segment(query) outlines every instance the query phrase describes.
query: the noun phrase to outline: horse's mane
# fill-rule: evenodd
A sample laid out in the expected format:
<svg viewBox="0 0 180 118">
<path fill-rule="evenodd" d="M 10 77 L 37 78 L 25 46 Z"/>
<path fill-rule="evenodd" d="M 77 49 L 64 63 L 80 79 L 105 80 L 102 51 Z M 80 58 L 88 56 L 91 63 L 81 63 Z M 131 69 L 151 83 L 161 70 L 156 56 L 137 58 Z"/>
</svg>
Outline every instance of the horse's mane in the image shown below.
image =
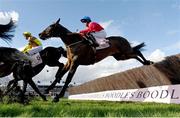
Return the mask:
<svg viewBox="0 0 180 118">
<path fill-rule="evenodd" d="M 5 42 L 9 42 L 13 39 L 11 38 L 15 36 L 11 33 L 15 31 L 16 26 L 12 19 L 11 19 L 9 23 L 5 25 L 0 24 L 0 38 L 4 40 Z"/>
</svg>

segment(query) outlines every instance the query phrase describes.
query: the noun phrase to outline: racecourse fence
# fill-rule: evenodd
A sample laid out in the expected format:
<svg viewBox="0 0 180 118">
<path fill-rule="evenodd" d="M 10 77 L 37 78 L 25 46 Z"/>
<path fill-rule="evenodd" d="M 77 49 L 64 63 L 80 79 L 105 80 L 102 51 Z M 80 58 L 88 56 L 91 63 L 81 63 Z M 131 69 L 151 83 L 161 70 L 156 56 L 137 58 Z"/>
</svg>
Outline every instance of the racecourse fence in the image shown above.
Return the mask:
<svg viewBox="0 0 180 118">
<path fill-rule="evenodd" d="M 68 89 L 70 95 L 86 93 L 101 92 L 101 91 L 114 90 L 133 89 L 143 88 L 155 86 L 169 85 L 176 84 L 180 84 L 180 54 L 176 54 L 178 55 L 175 55 L 167 57 L 162 61 L 148 66 L 144 66 L 136 68 L 122 72 L 105 77 L 99 78 L 95 80 L 91 81 L 88 82 L 78 86 L 72 87 Z"/>
</svg>

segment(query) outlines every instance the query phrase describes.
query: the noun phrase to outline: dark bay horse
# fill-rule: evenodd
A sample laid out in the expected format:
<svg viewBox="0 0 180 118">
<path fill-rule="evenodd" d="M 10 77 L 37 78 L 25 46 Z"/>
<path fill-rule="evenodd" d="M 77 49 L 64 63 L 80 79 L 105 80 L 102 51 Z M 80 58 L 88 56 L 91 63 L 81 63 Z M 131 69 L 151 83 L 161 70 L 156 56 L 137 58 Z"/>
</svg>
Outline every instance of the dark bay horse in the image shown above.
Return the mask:
<svg viewBox="0 0 180 118">
<path fill-rule="evenodd" d="M 46 100 L 46 97 L 42 94 L 41 94 L 39 90 L 36 86 L 32 79 L 33 74 L 33 70 L 31 65 L 31 61 L 27 58 L 27 56 L 23 54 L 23 53 L 18 50 L 14 48 L 4 47 L 0 47 L 0 77 L 4 77 L 12 73 L 13 73 L 14 80 L 24 80 L 24 82 L 29 83 L 34 90 L 41 96 L 43 100 Z M 9 43 L 12 39 L 13 36 L 15 36 L 11 33 L 14 32 L 15 27 L 16 27 L 15 23 L 11 19 L 9 23 L 5 25 L 0 24 L 0 38 L 6 42 Z M 6 93 L 11 90 L 11 86 L 9 89 L 8 87 L 7 90 L 5 93 Z M 12 86 L 13 88 L 16 84 L 16 82 L 10 83 L 13 84 Z M 22 98 L 23 100 L 23 97 Z"/>
<path fill-rule="evenodd" d="M 5 93 L 8 93 L 13 88 L 17 85 L 17 81 L 22 80 L 23 80 L 23 82 L 30 84 L 31 87 L 41 96 L 43 100 L 46 100 L 46 97 L 42 94 L 41 94 L 39 90 L 36 86 L 32 79 L 33 73 L 33 71 L 30 60 L 24 54 L 18 50 L 14 48 L 2 47 L 0 47 L 0 63 L 1 61 L 0 68 L 0 77 L 4 77 L 12 73 L 14 78 L 11 84 L 11 80 L 8 85 L 13 84 L 12 87 L 8 86 L 7 89 Z M 23 97 L 22 95 L 22 99 L 23 101 Z"/>
<path fill-rule="evenodd" d="M 94 48 L 93 48 L 89 45 L 86 44 L 86 42 L 82 36 L 78 33 L 73 33 L 59 23 L 60 19 L 58 19 L 57 22 L 52 24 L 46 28 L 43 32 L 39 34 L 39 37 L 43 40 L 45 40 L 52 37 L 60 37 L 66 46 L 67 50 L 67 54 L 68 60 L 66 64 L 63 69 L 59 72 L 58 71 L 58 76 L 54 81 L 48 88 L 46 91 L 48 91 L 53 88 L 56 84 L 56 83 L 60 81 L 63 75 L 69 70 L 69 71 L 65 84 L 62 89 L 60 93 L 54 98 L 53 102 L 58 102 L 59 98 L 63 97 L 65 92 L 68 87 L 68 85 L 71 81 L 75 72 L 79 65 L 88 65 L 93 64 L 100 61 L 108 56 L 112 56 L 117 60 L 124 60 L 132 58 L 136 59 L 144 65 L 150 65 L 151 61 L 145 59 L 140 50 L 144 45 L 145 47 L 144 43 L 141 44 L 134 47 L 131 47 L 128 41 L 124 38 L 115 36 L 107 37 L 107 40 L 109 40 L 111 46 L 109 48 L 98 50 L 97 49 L 95 54 Z"/>
<path fill-rule="evenodd" d="M 32 68 L 33 72 L 31 76 L 32 77 L 36 76 L 36 75 L 42 71 L 45 66 L 46 65 L 52 67 L 59 67 L 58 70 L 59 71 L 63 68 L 64 64 L 59 62 L 59 60 L 62 54 L 64 57 L 68 57 L 66 55 L 66 51 L 61 47 L 56 48 L 54 47 L 47 47 L 38 53 L 40 54 L 42 61 L 42 63 Z M 9 81 L 8 85 L 7 86 L 8 90 L 5 92 L 7 93 L 15 87 L 17 83 L 20 79 L 16 78 L 18 79 L 15 78 L 15 79 Z M 26 90 L 28 82 L 26 81 L 24 81 L 23 86 L 23 95 L 26 91 Z M 6 70 L 8 70 L 7 68 Z"/>
<path fill-rule="evenodd" d="M 40 54 L 40 55 L 42 59 L 42 63 L 34 67 L 33 66 L 34 74 L 33 76 L 37 75 L 38 73 L 42 71 L 42 70 L 45 66 L 46 65 L 51 67 L 55 67 L 55 66 L 59 67 L 59 71 L 63 68 L 64 64 L 59 62 L 59 60 L 61 57 L 62 56 L 67 57 L 67 53 L 66 50 L 65 50 L 61 47 L 56 48 L 54 47 L 47 47 L 38 53 Z"/>
</svg>

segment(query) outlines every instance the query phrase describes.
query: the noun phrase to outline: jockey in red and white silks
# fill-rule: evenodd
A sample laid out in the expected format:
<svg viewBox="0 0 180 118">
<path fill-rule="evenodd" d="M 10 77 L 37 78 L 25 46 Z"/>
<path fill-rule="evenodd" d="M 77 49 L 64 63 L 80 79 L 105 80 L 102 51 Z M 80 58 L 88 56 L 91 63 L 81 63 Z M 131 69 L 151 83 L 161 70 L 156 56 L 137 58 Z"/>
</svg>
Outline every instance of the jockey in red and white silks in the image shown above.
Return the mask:
<svg viewBox="0 0 180 118">
<path fill-rule="evenodd" d="M 84 30 L 82 30 L 79 32 L 84 34 L 89 33 L 93 33 L 94 32 L 95 34 L 95 31 L 97 35 L 100 31 L 100 35 L 97 37 L 106 37 L 106 33 L 103 27 L 99 24 L 95 22 L 86 22 L 91 20 L 86 20 L 82 19 L 81 21 L 84 23 L 86 23 L 86 27 L 88 27 Z"/>
<path fill-rule="evenodd" d="M 108 42 L 107 41 L 106 39 L 105 39 L 107 35 L 104 29 L 101 25 L 96 22 L 91 22 L 91 21 L 90 17 L 86 16 L 80 20 L 82 21 L 80 22 L 85 23 L 86 27 L 86 29 L 80 31 L 81 34 L 84 35 L 89 33 L 93 35 L 97 42 L 100 46 Z"/>
</svg>

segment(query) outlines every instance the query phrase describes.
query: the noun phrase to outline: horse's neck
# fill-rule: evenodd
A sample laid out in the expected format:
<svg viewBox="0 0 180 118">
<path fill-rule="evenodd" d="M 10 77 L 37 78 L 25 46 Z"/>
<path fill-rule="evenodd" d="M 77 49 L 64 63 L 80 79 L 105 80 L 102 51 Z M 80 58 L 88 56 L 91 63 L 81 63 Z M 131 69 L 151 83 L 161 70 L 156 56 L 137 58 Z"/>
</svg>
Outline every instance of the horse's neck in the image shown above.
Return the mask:
<svg viewBox="0 0 180 118">
<path fill-rule="evenodd" d="M 68 33 L 65 37 L 61 37 L 62 40 L 66 40 L 62 42 L 64 42 L 66 46 L 78 44 L 82 42 L 83 41 L 83 37 L 78 33 Z M 65 43 L 65 41 L 66 41 L 66 42 Z"/>
<path fill-rule="evenodd" d="M 60 24 L 58 31 L 60 33 L 59 36 L 66 46 L 70 45 L 77 42 L 81 40 L 81 37 L 79 33 L 73 33 L 69 30 L 63 26 L 61 25 Z"/>
</svg>

